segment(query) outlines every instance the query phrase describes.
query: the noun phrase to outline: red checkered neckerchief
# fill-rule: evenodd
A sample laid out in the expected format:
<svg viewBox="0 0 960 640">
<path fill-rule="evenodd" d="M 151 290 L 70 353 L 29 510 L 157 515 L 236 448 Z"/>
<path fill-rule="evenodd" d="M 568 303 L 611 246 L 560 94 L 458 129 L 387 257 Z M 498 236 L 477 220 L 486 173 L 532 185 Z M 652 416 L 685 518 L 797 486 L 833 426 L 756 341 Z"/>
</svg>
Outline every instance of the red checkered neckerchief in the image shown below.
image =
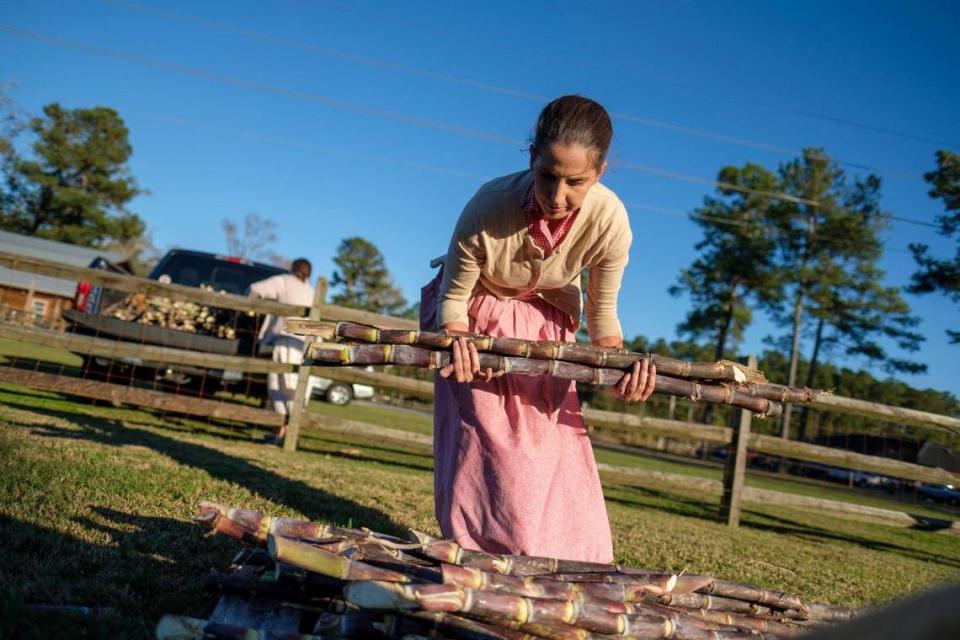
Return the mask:
<svg viewBox="0 0 960 640">
<path fill-rule="evenodd" d="M 551 255 L 565 238 L 579 213 L 579 209 L 561 219 L 553 220 L 544 217 L 534 195 L 532 183 L 524 198 L 522 207 L 526 215 L 528 231 L 535 245 L 543 250 L 544 257 Z"/>
</svg>

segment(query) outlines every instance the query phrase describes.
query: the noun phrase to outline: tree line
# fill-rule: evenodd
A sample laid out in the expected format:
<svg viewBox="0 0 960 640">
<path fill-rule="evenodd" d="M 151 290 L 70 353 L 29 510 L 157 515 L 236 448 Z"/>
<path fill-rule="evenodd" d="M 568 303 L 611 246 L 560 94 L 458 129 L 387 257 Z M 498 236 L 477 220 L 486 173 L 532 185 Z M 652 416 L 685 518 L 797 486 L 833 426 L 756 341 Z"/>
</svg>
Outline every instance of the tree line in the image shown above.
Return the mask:
<svg viewBox="0 0 960 640">
<path fill-rule="evenodd" d="M 881 180 L 877 175 L 849 176 L 823 149 L 808 148 L 799 157 L 772 169 L 754 163 L 720 168 L 716 189 L 690 216 L 702 231 L 696 259 L 681 271 L 669 292 L 689 298 L 690 308 L 676 330 L 682 339 L 671 356 L 696 351 L 698 359 L 715 360 L 733 357 L 758 311 L 772 319 L 780 333 L 768 337 L 763 367 L 778 382 L 841 389 L 826 381 L 838 369 L 829 363 L 836 358 L 859 358 L 891 374 L 923 373 L 927 365 L 912 359 L 924 338 L 902 293 L 943 295 L 960 304 L 960 154 L 939 150 L 933 169 L 924 175 L 931 197 L 941 200 L 945 211 L 937 220 L 939 234 L 956 242 L 955 256 L 935 256 L 926 245 L 910 245 L 917 269 L 905 287 L 888 286 L 879 263 L 883 250 L 881 235 L 893 216 L 881 206 Z M 46 105 L 40 115 L 26 117 L 0 92 L 3 115 L 0 132 L 0 229 L 118 252 L 136 261 L 147 256 L 152 245 L 142 220 L 128 205 L 143 191 L 127 166 L 132 153 L 125 122 L 115 110 L 105 107 L 67 109 L 56 103 Z M 410 305 L 392 280 L 380 250 L 360 236 L 343 239 L 334 257 L 332 302 L 375 312 L 416 317 L 417 305 Z M 232 254 L 283 264 L 286 258 L 274 251 L 276 223 L 268 218 L 249 213 L 242 222 L 222 221 L 227 248 Z M 960 331 L 949 330 L 949 340 L 960 343 Z M 635 347 L 647 340 L 639 336 L 629 343 Z M 885 397 L 854 395 L 883 402 Z"/>
</svg>

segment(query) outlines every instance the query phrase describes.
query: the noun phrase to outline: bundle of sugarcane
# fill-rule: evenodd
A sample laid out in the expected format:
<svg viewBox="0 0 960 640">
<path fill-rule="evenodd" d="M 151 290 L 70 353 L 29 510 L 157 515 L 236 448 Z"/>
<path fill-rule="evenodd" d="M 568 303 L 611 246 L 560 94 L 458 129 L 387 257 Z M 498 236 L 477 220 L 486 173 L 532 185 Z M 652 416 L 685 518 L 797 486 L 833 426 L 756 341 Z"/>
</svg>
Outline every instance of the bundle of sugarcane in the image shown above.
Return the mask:
<svg viewBox="0 0 960 640">
<path fill-rule="evenodd" d="M 201 502 L 197 522 L 266 551 L 257 553 L 274 561 L 269 589 L 258 588 L 257 578 L 245 577 L 233 583 L 230 588 L 324 610 L 314 631 L 317 636 L 347 638 L 428 636 L 435 638 L 532 638 L 589 640 L 610 637 L 699 639 L 786 638 L 807 627 L 849 618 L 854 612 L 829 606 L 806 604 L 796 595 L 737 584 L 699 575 L 683 575 L 618 565 L 525 556 L 506 556 L 467 550 L 452 542 L 412 531 L 408 540 L 371 531 L 269 516 L 262 513 Z M 178 630 L 178 638 L 238 637 L 239 630 L 223 630 L 204 622 L 174 619 L 164 624 Z M 196 633 L 183 635 L 183 628 L 197 629 Z"/>
<path fill-rule="evenodd" d="M 167 297 L 148 296 L 142 293 L 129 295 L 108 307 L 105 313 L 111 317 L 140 324 L 163 327 L 186 332 L 232 339 L 236 337 L 236 331 L 229 318 L 221 318 L 221 312 L 209 306 L 187 301 L 173 301 Z M 214 291 L 210 285 L 200 285 L 203 290 Z"/>
<path fill-rule="evenodd" d="M 728 404 L 748 410 L 760 416 L 775 416 L 781 413 L 780 403 L 811 403 L 820 392 L 807 388 L 789 387 L 768 383 L 762 372 L 734 362 L 690 362 L 649 353 L 637 353 L 576 343 L 549 342 L 474 335 L 463 336 L 478 348 L 481 369 L 491 368 L 494 372 L 553 376 L 605 386 L 615 386 L 636 361 L 649 359 L 657 368 L 656 393 L 685 397 L 697 401 Z M 319 364 L 402 364 L 424 368 L 439 368 L 450 362 L 450 347 L 459 336 L 433 332 L 383 329 L 348 322 L 328 323 L 292 318 L 285 321 L 286 330 L 300 334 L 318 336 L 324 340 L 345 339 L 369 344 L 341 346 L 325 343 L 312 344 L 306 357 Z"/>
</svg>

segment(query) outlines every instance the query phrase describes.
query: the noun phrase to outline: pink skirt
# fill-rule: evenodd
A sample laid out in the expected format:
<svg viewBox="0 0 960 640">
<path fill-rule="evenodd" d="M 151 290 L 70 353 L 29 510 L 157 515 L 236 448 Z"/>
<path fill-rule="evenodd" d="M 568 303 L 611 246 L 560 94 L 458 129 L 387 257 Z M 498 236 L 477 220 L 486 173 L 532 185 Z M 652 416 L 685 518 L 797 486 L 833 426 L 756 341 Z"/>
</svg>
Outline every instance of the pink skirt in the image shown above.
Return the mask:
<svg viewBox="0 0 960 640">
<path fill-rule="evenodd" d="M 584 561 L 613 562 L 611 534 L 598 472 L 573 382 L 545 376 L 507 375 L 485 382 L 462 383 L 436 378 L 434 442 L 435 466 L 435 510 L 443 535 L 470 549 L 496 553 L 533 555 Z M 469 308 L 470 330 L 482 334 L 538 340 L 573 341 L 566 314 L 537 297 L 502 300 L 488 293 L 472 297 Z"/>
</svg>

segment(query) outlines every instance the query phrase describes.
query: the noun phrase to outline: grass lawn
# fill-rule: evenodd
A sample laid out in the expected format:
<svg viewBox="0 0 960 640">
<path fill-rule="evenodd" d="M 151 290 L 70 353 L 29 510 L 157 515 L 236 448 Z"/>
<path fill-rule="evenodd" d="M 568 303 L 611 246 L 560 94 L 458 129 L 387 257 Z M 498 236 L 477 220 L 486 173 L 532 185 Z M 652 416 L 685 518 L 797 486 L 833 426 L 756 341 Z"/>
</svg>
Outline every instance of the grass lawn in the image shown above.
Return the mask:
<svg viewBox="0 0 960 640">
<path fill-rule="evenodd" d="M 298 453 L 291 454 L 253 442 L 262 432 L 251 428 L 164 416 L 139 410 L 101 406 L 7 386 L 0 389 L 0 637 L 78 635 L 149 638 L 158 617 L 166 612 L 203 616 L 212 610 L 215 599 L 201 590 L 203 576 L 212 568 L 224 570 L 240 544 L 224 537 L 204 537 L 202 529 L 190 521 L 197 500 L 206 499 L 286 515 L 366 527 L 398 535 L 407 526 L 438 533 L 432 515 L 432 461 L 429 448 L 305 430 Z M 737 531 L 716 523 L 716 505 L 690 494 L 610 479 L 605 486 L 618 561 L 632 565 L 691 571 L 795 592 L 809 600 L 852 606 L 879 603 L 942 581 L 960 579 L 960 537 L 857 523 L 818 514 L 760 507 L 748 509 Z M 113 611 L 93 622 L 67 614 L 30 614 L 28 604 L 60 604 L 110 607 Z M 316 402 L 314 411 L 367 422 L 384 408 L 356 405 L 340 408 Z M 428 415 L 391 412 L 388 426 L 420 431 L 430 426 Z"/>
<path fill-rule="evenodd" d="M 957 514 L 943 509 L 912 502 L 901 502 L 885 497 L 885 494 L 847 488 L 837 484 L 792 477 L 769 477 L 773 474 L 760 474 L 748 473 L 746 482 L 748 486 L 893 510 L 904 511 L 912 514 L 942 519 L 957 519 Z M 312 402 L 309 408 L 310 412 L 320 415 L 369 423 L 390 428 L 430 435 L 433 428 L 432 415 L 429 413 L 366 403 L 355 403 L 345 406 L 337 406 L 324 402 Z M 716 464 L 708 465 L 695 460 L 672 459 L 643 454 L 638 448 L 628 453 L 596 446 L 595 453 L 598 462 L 621 466 L 682 474 L 722 481 L 722 469 Z"/>
<path fill-rule="evenodd" d="M 71 367 L 82 367 L 82 358 L 74 353 L 55 347 L 51 347 L 0 338 L 0 364 L 11 364 L 18 359 L 36 360 L 46 363 Z"/>
</svg>

